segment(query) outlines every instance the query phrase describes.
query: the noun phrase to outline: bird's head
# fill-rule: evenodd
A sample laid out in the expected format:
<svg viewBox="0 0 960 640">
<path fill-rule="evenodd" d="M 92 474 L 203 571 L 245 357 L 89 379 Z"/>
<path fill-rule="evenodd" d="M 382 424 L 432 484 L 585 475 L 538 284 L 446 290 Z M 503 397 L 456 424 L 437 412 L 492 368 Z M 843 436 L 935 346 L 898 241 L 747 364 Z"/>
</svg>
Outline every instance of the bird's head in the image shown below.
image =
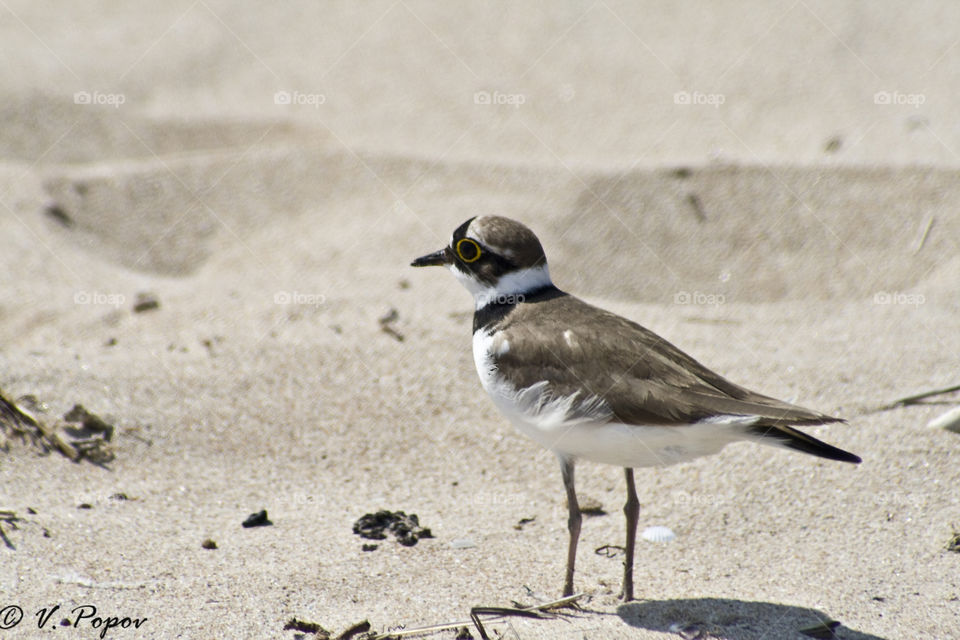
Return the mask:
<svg viewBox="0 0 960 640">
<path fill-rule="evenodd" d="M 454 231 L 449 245 L 433 253 L 420 257 L 411 263 L 413 267 L 434 266 L 447 266 L 474 297 L 478 309 L 507 296 L 522 295 L 552 284 L 544 251 L 537 237 L 528 227 L 514 220 L 498 216 L 479 216 L 467 220 Z"/>
</svg>

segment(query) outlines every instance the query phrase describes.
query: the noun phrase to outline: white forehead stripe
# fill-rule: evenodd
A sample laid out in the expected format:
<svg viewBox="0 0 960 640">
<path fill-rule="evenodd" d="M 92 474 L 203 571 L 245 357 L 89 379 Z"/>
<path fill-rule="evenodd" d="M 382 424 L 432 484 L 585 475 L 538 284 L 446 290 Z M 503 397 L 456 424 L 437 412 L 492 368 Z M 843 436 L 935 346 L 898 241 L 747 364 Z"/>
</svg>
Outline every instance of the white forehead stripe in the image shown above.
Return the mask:
<svg viewBox="0 0 960 640">
<path fill-rule="evenodd" d="M 480 218 L 476 217 L 469 223 L 464 235 L 480 239 L 475 229 L 474 230 L 474 226 Z"/>
<path fill-rule="evenodd" d="M 471 237 L 477 240 L 482 244 L 493 250 L 497 253 L 511 260 L 516 257 L 516 253 L 508 247 L 502 247 L 491 244 L 484 235 L 482 225 L 478 224 L 483 218 L 483 216 L 478 216 L 468 226 L 465 233 L 466 237 Z"/>
</svg>

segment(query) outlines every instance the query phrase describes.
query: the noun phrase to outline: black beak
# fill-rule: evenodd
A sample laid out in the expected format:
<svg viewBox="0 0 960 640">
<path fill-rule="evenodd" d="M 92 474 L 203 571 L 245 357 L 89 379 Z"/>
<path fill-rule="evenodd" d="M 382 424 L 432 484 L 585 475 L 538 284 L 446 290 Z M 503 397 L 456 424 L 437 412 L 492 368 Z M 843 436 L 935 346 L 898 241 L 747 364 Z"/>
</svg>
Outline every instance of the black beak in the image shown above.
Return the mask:
<svg viewBox="0 0 960 640">
<path fill-rule="evenodd" d="M 451 263 L 449 249 L 445 247 L 444 249 L 435 252 L 418 258 L 411 263 L 411 266 L 415 267 L 436 266 L 444 266 Z"/>
</svg>

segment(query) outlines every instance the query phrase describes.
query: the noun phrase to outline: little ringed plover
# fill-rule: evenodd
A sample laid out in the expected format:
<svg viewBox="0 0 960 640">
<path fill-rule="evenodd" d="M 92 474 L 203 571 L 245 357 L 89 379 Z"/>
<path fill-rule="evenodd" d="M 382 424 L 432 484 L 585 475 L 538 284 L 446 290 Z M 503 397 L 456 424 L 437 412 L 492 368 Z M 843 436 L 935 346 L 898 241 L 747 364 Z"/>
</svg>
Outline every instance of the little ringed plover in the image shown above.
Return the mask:
<svg viewBox="0 0 960 640">
<path fill-rule="evenodd" d="M 627 319 L 591 305 L 558 289 L 552 282 L 542 245 L 529 227 L 506 217 L 482 216 L 469 219 L 455 230 L 447 247 L 413 261 L 412 266 L 446 266 L 474 296 L 473 354 L 480 382 L 499 410 L 523 433 L 558 456 L 567 497 L 569 541 L 563 595 L 572 595 L 575 557 L 582 520 L 574 486 L 574 462 L 581 459 L 624 467 L 627 487 L 625 559 L 621 598 L 633 600 L 633 558 L 639 507 L 632 469 L 673 464 L 716 453 L 731 442 L 746 440 L 785 447 L 831 460 L 859 463 L 861 458 L 792 428 L 796 425 L 819 425 L 843 420 L 759 394 L 726 380 L 651 331 Z"/>
</svg>

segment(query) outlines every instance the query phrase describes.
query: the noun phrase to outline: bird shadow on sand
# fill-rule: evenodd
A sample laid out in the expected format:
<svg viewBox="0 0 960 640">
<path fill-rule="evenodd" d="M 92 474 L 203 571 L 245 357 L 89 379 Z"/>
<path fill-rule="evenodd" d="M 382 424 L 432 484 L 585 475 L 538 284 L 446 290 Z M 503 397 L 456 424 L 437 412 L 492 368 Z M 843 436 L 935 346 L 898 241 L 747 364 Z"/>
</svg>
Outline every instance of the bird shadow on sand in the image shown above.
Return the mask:
<svg viewBox="0 0 960 640">
<path fill-rule="evenodd" d="M 616 613 L 627 624 L 633 627 L 676 634 L 683 638 L 715 638 L 719 640 L 768 640 L 772 638 L 806 640 L 811 637 L 844 640 L 885 640 L 878 636 L 848 628 L 842 622 L 831 631 L 828 625 L 833 619 L 828 615 L 814 609 L 767 602 L 758 602 L 716 598 L 699 598 L 633 602 L 619 606 Z M 806 635 L 799 630 L 808 630 Z"/>
</svg>

